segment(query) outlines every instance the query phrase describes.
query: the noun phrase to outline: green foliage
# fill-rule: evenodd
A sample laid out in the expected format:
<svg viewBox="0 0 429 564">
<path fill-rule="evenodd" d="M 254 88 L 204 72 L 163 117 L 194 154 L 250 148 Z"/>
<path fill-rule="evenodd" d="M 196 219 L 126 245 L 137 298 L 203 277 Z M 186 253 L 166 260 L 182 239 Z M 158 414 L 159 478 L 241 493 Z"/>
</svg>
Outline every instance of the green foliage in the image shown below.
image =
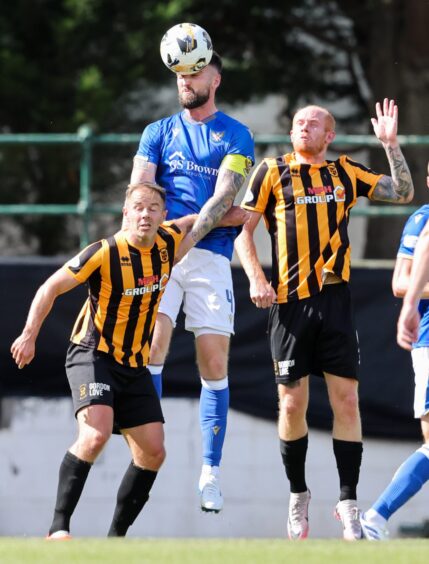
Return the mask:
<svg viewBox="0 0 429 564">
<path fill-rule="evenodd" d="M 0 9 L 0 114 L 1 132 L 34 133 L 74 132 L 84 123 L 90 124 L 96 132 L 138 132 L 159 113 L 162 103 L 159 91 L 164 84 L 173 87 L 174 78 L 161 62 L 159 54 L 160 38 L 169 27 L 183 21 L 195 22 L 206 28 L 225 63 L 224 77 L 218 99 L 237 105 L 272 93 L 284 95 L 287 117 L 299 105 L 309 102 L 347 101 L 347 113 L 337 116 L 340 124 L 360 124 L 373 110 L 372 94 L 393 95 L 386 88 L 397 91 L 408 112 L 420 113 L 415 104 L 406 104 L 409 85 L 415 89 L 423 73 L 414 73 L 411 83 L 406 57 L 411 51 L 401 50 L 397 38 L 404 37 L 403 27 L 412 37 L 416 22 L 423 21 L 428 5 L 420 0 L 409 0 L 405 11 L 405 0 L 363 0 L 357 3 L 334 0 L 273 0 L 267 5 L 259 0 L 202 2 L 194 0 L 171 0 L 164 2 L 149 0 L 16 0 L 3 3 Z M 2 177 L 2 201 L 48 201 L 55 203 L 77 200 L 79 172 L 71 153 L 57 150 L 55 157 L 46 158 L 39 147 L 32 147 L 11 162 L 7 159 L 0 160 L 0 173 Z M 70 242 L 76 240 L 68 227 L 60 238 L 57 219 L 34 218 L 25 220 L 16 217 L 14 223 L 23 225 L 23 235 L 39 239 L 39 253 L 48 254 L 68 250 Z M 129 151 L 128 167 L 122 168 L 107 158 L 97 163 L 103 179 L 113 185 L 128 178 L 133 150 Z M 427 40 L 421 37 L 413 40 L 419 48 L 412 52 L 414 61 L 420 55 L 419 68 L 427 68 Z M 388 69 L 390 80 L 379 80 L 382 69 Z M 392 67 L 399 53 L 402 67 Z M 424 121 L 418 116 L 414 121 L 417 127 Z M 96 189 L 107 189 L 96 181 Z M 410 16 L 420 10 L 414 22 Z M 421 98 L 418 91 L 412 100 Z M 408 27 L 402 24 L 408 18 Z"/>
</svg>

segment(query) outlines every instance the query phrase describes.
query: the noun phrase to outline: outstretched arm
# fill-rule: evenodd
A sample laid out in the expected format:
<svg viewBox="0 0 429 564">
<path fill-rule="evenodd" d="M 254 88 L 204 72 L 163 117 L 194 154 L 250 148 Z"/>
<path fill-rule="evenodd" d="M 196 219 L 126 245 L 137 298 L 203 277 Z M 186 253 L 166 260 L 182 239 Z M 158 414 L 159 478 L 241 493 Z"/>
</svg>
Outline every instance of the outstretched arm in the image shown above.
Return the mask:
<svg viewBox="0 0 429 564">
<path fill-rule="evenodd" d="M 376 113 L 377 117 L 371 119 L 375 134 L 382 144 L 385 150 L 391 171 L 391 176 L 383 176 L 378 183 L 375 188 L 372 195 L 372 199 L 382 201 L 397 203 L 408 203 L 412 200 L 414 193 L 414 189 L 410 171 L 400 148 L 397 137 L 398 117 L 398 108 L 394 101 L 386 98 L 383 102 L 383 108 L 378 101 L 376 107 Z"/>
<path fill-rule="evenodd" d="M 35 355 L 35 343 L 41 327 L 44 321 L 51 309 L 56 298 L 61 294 L 67 292 L 79 284 L 72 275 L 68 273 L 65 269 L 61 268 L 50 277 L 44 283 L 38 290 L 32 302 L 24 329 L 21 334 L 14 342 L 11 347 L 11 353 L 16 363 L 20 369 L 31 362 Z"/>
<path fill-rule="evenodd" d="M 235 249 L 239 257 L 241 263 L 249 279 L 250 285 L 250 297 L 253 303 L 259 308 L 266 308 L 271 306 L 275 301 L 277 297 L 275 291 L 267 280 L 258 258 L 254 241 L 254 232 L 262 214 L 257 212 L 250 212 L 250 217 L 243 227 L 242 231 L 235 241 Z"/>
</svg>

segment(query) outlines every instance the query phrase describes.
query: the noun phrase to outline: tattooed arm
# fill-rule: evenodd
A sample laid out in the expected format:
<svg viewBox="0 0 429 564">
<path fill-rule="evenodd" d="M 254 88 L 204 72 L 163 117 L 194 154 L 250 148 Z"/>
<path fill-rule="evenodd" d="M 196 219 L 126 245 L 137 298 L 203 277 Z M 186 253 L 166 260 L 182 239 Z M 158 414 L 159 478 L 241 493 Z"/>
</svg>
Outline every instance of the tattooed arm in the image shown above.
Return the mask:
<svg viewBox="0 0 429 564">
<path fill-rule="evenodd" d="M 400 148 L 397 137 L 398 113 L 398 109 L 393 100 L 384 99 L 382 108 L 380 103 L 376 103 L 376 111 L 377 117 L 371 119 L 375 134 L 382 144 L 385 150 L 390 167 L 391 172 L 391 176 L 383 176 L 377 184 L 372 194 L 372 199 L 375 200 L 397 203 L 408 203 L 412 200 L 414 193 L 414 189 L 410 171 Z"/>
<path fill-rule="evenodd" d="M 202 208 L 194 225 L 191 232 L 191 236 L 195 244 L 199 242 L 204 236 L 216 226 L 232 206 L 235 198 L 244 182 L 245 178 L 242 174 L 233 171 L 222 167 L 219 170 L 219 175 L 217 180 L 214 194 L 205 204 Z"/>
<path fill-rule="evenodd" d="M 192 229 L 183 240 L 176 255 L 175 262 L 180 261 L 186 253 L 208 233 L 212 229 L 217 226 L 221 226 L 242 225 L 247 219 L 247 213 L 234 210 L 233 202 L 243 183 L 245 178 L 244 176 L 228 169 L 220 167 L 219 174 L 217 181 L 214 194 L 201 209 L 194 224 Z M 227 220 L 230 215 L 231 221 Z"/>
</svg>

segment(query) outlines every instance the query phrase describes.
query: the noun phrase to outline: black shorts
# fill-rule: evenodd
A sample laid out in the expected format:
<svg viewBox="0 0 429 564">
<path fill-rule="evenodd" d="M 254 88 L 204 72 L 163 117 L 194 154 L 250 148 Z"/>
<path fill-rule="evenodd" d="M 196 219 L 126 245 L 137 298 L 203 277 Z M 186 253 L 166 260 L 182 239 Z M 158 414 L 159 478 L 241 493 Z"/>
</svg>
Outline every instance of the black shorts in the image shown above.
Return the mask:
<svg viewBox="0 0 429 564">
<path fill-rule="evenodd" d="M 75 414 L 84 407 L 91 405 L 103 405 L 112 406 L 114 413 L 114 433 L 122 429 L 130 428 L 153 422 L 164 422 L 160 401 L 153 384 L 151 375 L 146 367 L 134 368 L 121 365 L 110 356 L 105 353 L 70 343 L 67 353 L 66 362 L 66 372 L 71 390 Z"/>
<path fill-rule="evenodd" d="M 276 382 L 286 384 L 310 374 L 321 375 L 325 372 L 338 376 L 357 379 L 359 360 L 359 347 L 349 288 L 346 283 L 326 285 L 317 296 L 281 304 L 274 304 L 270 310 L 268 330 Z"/>
</svg>

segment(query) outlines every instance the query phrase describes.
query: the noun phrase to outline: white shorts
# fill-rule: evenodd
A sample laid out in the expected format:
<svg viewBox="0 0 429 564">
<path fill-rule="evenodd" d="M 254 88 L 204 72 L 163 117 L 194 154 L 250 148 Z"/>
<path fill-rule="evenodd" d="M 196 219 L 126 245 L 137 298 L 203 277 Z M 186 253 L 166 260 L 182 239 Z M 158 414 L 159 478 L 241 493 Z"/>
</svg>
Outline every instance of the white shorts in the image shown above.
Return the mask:
<svg viewBox="0 0 429 564">
<path fill-rule="evenodd" d="M 415 377 L 414 414 L 415 418 L 420 418 L 428 413 L 429 413 L 429 347 L 420 347 L 412 349 L 412 358 Z"/>
<path fill-rule="evenodd" d="M 178 264 L 173 267 L 172 272 L 159 306 L 159 311 L 170 318 L 174 327 L 182 302 L 185 316 L 185 329 L 193 332 L 197 335 L 205 333 L 221 334 L 228 336 L 234 333 L 234 318 L 235 308 L 230 261 L 222 255 L 204 249 L 192 248 Z"/>
</svg>

